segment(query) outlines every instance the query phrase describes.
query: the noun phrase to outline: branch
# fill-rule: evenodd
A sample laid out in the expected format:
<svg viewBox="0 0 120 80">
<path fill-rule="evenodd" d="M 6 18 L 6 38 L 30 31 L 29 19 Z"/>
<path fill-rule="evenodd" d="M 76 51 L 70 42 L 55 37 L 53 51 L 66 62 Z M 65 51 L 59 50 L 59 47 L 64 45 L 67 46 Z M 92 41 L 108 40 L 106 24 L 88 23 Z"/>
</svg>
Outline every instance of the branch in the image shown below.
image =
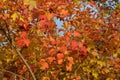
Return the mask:
<svg viewBox="0 0 120 80">
<path fill-rule="evenodd" d="M 25 80 L 28 80 L 26 79 L 22 76 L 12 72 L 4 69 L 0 69 L 0 71 L 7 72 L 19 77 Z"/>
<path fill-rule="evenodd" d="M 33 79 L 34 80 L 36 80 L 35 76 L 30 67 L 20 52 L 16 47 L 15 44 L 14 44 L 12 39 L 9 33 L 9 31 L 8 26 L 6 20 L 5 23 L 8 33 L 3 29 L 4 31 L 4 33 L 10 43 L 10 46 L 15 50 L 18 55 L 22 60 L 28 69 Z"/>
</svg>

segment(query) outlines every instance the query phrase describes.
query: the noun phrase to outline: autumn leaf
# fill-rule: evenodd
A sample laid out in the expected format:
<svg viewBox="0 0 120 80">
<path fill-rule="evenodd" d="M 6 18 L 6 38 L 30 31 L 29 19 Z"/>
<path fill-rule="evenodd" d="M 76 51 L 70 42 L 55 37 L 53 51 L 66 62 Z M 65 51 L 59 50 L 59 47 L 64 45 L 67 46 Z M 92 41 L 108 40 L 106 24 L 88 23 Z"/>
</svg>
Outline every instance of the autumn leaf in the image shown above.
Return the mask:
<svg viewBox="0 0 120 80">
<path fill-rule="evenodd" d="M 58 64 L 62 64 L 63 62 L 64 54 L 59 53 L 58 55 L 57 53 L 57 62 Z"/>
<path fill-rule="evenodd" d="M 19 47 L 23 46 L 23 40 L 17 40 L 15 44 L 18 46 L 21 46 Z"/>
<path fill-rule="evenodd" d="M 11 16 L 9 14 L 5 14 L 1 17 L 5 20 L 7 19 Z"/>
<path fill-rule="evenodd" d="M 81 80 L 81 77 L 80 76 L 76 76 L 76 80 Z"/>
<path fill-rule="evenodd" d="M 11 17 L 14 21 L 15 20 L 19 17 L 18 16 L 17 12 L 16 12 L 12 14 Z"/>
<path fill-rule="evenodd" d="M 68 71 L 72 71 L 72 64 L 68 64 L 67 66 L 66 64 L 66 70 Z"/>
<path fill-rule="evenodd" d="M 73 57 L 67 57 L 67 59 L 69 62 L 69 64 L 74 64 L 74 62 Z"/>
<path fill-rule="evenodd" d="M 72 41 L 71 46 L 72 50 L 78 49 L 78 47 L 79 47 L 77 42 L 76 41 Z"/>
<path fill-rule="evenodd" d="M 33 10 L 32 9 L 37 7 L 37 3 L 36 0 L 30 0 L 29 5 L 29 10 Z"/>
<path fill-rule="evenodd" d="M 27 33 L 25 32 L 21 32 L 20 34 L 20 38 L 26 38 L 27 37 Z"/>
<path fill-rule="evenodd" d="M 58 59 L 57 62 L 58 64 L 62 64 L 63 63 L 63 59 Z"/>
<path fill-rule="evenodd" d="M 55 39 L 54 38 L 50 36 L 49 40 L 50 38 L 50 44 L 55 45 L 56 43 Z"/>
<path fill-rule="evenodd" d="M 50 28 L 50 23 L 48 21 L 42 20 L 38 22 L 38 28 L 48 28 L 46 29 Z"/>
<path fill-rule="evenodd" d="M 63 59 L 64 58 L 64 54 L 60 53 L 58 55 L 57 53 L 57 57 L 58 61 L 59 59 Z"/>
<path fill-rule="evenodd" d="M 80 51 L 82 51 L 82 53 L 86 54 L 87 52 L 87 50 L 85 46 L 79 46 Z"/>
<path fill-rule="evenodd" d="M 67 47 L 65 46 L 63 46 L 59 49 L 63 52 L 67 51 Z"/>
<path fill-rule="evenodd" d="M 80 33 L 76 31 L 74 31 L 74 37 L 81 37 Z"/>
<path fill-rule="evenodd" d="M 65 28 L 68 29 L 70 28 L 70 26 L 68 22 L 66 20 L 64 23 Z"/>
<path fill-rule="evenodd" d="M 48 57 L 47 59 L 50 64 L 55 60 L 55 57 Z"/>
<path fill-rule="evenodd" d="M 48 21 L 48 16 L 44 14 L 45 15 L 40 15 L 40 20 Z"/>
<path fill-rule="evenodd" d="M 87 55 L 87 50 L 85 46 L 81 46 L 79 47 L 81 52 L 80 55 L 81 58 L 85 58 Z"/>
<path fill-rule="evenodd" d="M 24 5 L 28 5 L 30 0 L 24 0 Z"/>
<path fill-rule="evenodd" d="M 47 19 L 50 20 L 54 18 L 55 16 L 55 14 L 53 13 L 47 13 Z"/>
<path fill-rule="evenodd" d="M 42 69 L 43 71 L 49 68 L 49 66 L 47 62 L 46 63 L 45 59 L 41 59 L 39 63 L 42 67 Z"/>
<path fill-rule="evenodd" d="M 27 39 L 23 39 L 23 41 L 24 45 L 28 47 L 30 43 L 30 40 L 26 38 Z"/>
<path fill-rule="evenodd" d="M 48 51 L 48 55 L 51 55 L 52 56 L 56 54 L 56 49 L 53 48 Z"/>
<path fill-rule="evenodd" d="M 68 10 L 63 9 L 60 11 L 60 15 L 64 17 L 68 16 L 69 15 Z"/>
<path fill-rule="evenodd" d="M 24 64 L 21 71 L 20 69 L 20 71 L 17 73 L 22 74 L 25 72 L 26 72 L 27 68 Z"/>
</svg>

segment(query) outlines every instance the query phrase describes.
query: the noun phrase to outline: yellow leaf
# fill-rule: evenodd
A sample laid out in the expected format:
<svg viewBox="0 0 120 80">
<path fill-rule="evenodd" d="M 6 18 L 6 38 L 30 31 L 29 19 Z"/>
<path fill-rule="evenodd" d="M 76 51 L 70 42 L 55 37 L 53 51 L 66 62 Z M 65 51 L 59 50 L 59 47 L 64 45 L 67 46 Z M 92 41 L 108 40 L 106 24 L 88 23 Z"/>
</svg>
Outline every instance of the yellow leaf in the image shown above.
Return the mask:
<svg viewBox="0 0 120 80">
<path fill-rule="evenodd" d="M 2 65 L 2 61 L 0 61 L 0 65 Z"/>
<path fill-rule="evenodd" d="M 30 0 L 29 5 L 29 9 L 32 10 L 34 8 L 36 8 L 36 1 L 34 0 Z"/>
<path fill-rule="evenodd" d="M 70 26 L 68 22 L 66 22 L 68 21 L 64 22 L 64 25 L 66 29 L 70 28 Z"/>
<path fill-rule="evenodd" d="M 99 29 L 99 24 L 97 24 L 93 27 L 95 27 L 95 29 Z"/>
<path fill-rule="evenodd" d="M 16 12 L 12 14 L 11 17 L 13 20 L 17 20 L 15 19 L 18 18 L 18 14 Z"/>
<path fill-rule="evenodd" d="M 20 17 L 20 20 L 23 21 L 24 21 L 23 17 Z"/>
<path fill-rule="evenodd" d="M 80 1 L 78 0 L 74 0 L 74 3 L 77 5 L 81 4 L 80 3 Z"/>
<path fill-rule="evenodd" d="M 34 8 L 36 8 L 36 3 L 37 5 L 36 0 L 24 0 L 24 5 L 29 5 L 29 9 L 32 10 Z"/>
<path fill-rule="evenodd" d="M 29 5 L 29 1 L 31 0 L 24 0 L 24 5 Z"/>
<path fill-rule="evenodd" d="M 96 63 L 97 60 L 95 59 L 91 59 L 90 61 L 91 65 L 92 63 Z"/>
<path fill-rule="evenodd" d="M 2 80 L 8 80 L 8 79 L 4 77 Z"/>
<path fill-rule="evenodd" d="M 118 54 L 116 53 L 112 55 L 114 56 L 113 57 L 117 58 Z"/>
<path fill-rule="evenodd" d="M 101 67 L 105 66 L 105 62 L 103 61 L 97 61 L 97 64 L 101 66 Z"/>
<path fill-rule="evenodd" d="M 6 61 L 8 62 L 6 63 L 8 63 L 12 60 L 8 58 Z"/>
<path fill-rule="evenodd" d="M 92 75 L 95 77 L 93 78 L 98 78 L 98 73 L 97 72 L 93 72 Z"/>
<path fill-rule="evenodd" d="M 94 52 L 91 52 L 93 56 L 98 56 L 98 55 L 97 51 L 92 51 Z"/>
</svg>

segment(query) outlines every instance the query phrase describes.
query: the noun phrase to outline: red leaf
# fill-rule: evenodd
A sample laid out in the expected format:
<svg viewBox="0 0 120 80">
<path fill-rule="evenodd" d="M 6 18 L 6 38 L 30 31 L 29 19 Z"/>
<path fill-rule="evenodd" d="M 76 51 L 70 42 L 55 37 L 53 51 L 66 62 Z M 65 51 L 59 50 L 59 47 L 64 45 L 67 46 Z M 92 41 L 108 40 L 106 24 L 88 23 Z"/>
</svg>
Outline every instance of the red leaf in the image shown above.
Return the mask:
<svg viewBox="0 0 120 80">
<path fill-rule="evenodd" d="M 23 46 L 23 40 L 17 40 L 15 44 L 20 47 Z"/>
<path fill-rule="evenodd" d="M 46 20 L 47 21 L 48 20 L 47 15 L 41 15 L 40 18 L 40 20 Z"/>
<path fill-rule="evenodd" d="M 72 41 L 71 48 L 72 46 L 72 50 L 74 50 L 78 48 L 79 47 L 77 42 L 76 41 Z"/>
<path fill-rule="evenodd" d="M 30 40 L 26 38 L 24 39 L 19 39 L 16 41 L 16 45 L 20 47 L 26 46 L 27 48 L 29 46 L 30 42 Z"/>
<path fill-rule="evenodd" d="M 87 53 L 87 50 L 85 46 L 81 46 L 79 47 L 81 52 L 82 52 L 80 55 L 81 59 L 82 58 L 86 57 Z"/>
<path fill-rule="evenodd" d="M 68 49 L 67 48 L 66 46 L 62 46 L 61 49 L 62 52 L 64 52 Z"/>
<path fill-rule="evenodd" d="M 20 38 L 26 38 L 27 34 L 26 32 L 21 32 L 20 34 Z"/>
<path fill-rule="evenodd" d="M 24 45 L 28 47 L 30 43 L 30 40 L 28 39 L 23 39 L 23 41 Z"/>
<path fill-rule="evenodd" d="M 38 27 L 41 28 L 49 28 L 50 27 L 50 23 L 47 21 L 42 20 L 38 22 Z"/>
<path fill-rule="evenodd" d="M 87 50 L 85 46 L 81 46 L 79 47 L 81 51 L 85 54 L 87 53 Z"/>
</svg>

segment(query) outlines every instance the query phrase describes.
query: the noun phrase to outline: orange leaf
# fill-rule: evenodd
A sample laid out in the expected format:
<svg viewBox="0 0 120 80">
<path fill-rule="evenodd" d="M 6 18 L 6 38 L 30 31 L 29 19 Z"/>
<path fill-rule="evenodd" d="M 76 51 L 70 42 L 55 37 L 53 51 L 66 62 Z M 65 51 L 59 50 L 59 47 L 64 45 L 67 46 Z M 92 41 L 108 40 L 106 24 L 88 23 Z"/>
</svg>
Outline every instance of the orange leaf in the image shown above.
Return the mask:
<svg viewBox="0 0 120 80">
<path fill-rule="evenodd" d="M 50 65 L 55 59 L 55 57 L 48 57 L 47 59 L 49 63 L 50 61 Z"/>
<path fill-rule="evenodd" d="M 58 55 L 57 53 L 57 59 L 60 60 L 58 59 L 63 59 L 64 58 L 64 54 L 59 53 Z"/>
<path fill-rule="evenodd" d="M 81 80 L 81 77 L 80 76 L 76 76 L 76 80 Z"/>
<path fill-rule="evenodd" d="M 64 54 L 59 53 L 58 55 L 57 53 L 57 60 L 58 64 L 62 64 L 63 62 Z"/>
<path fill-rule="evenodd" d="M 51 37 L 50 38 L 50 43 L 53 45 L 57 44 L 56 43 L 55 39 Z"/>
<path fill-rule="evenodd" d="M 48 13 L 47 15 L 47 19 L 50 20 L 56 15 L 53 13 Z"/>
<path fill-rule="evenodd" d="M 66 64 L 66 70 L 68 71 L 72 71 L 72 64 L 68 64 L 67 66 Z"/>
<path fill-rule="evenodd" d="M 46 63 L 45 59 L 41 59 L 39 63 L 42 67 L 42 69 L 43 71 L 49 68 L 49 66 L 47 62 Z"/>
<path fill-rule="evenodd" d="M 76 31 L 74 33 L 74 37 L 81 37 L 80 33 Z"/>
<path fill-rule="evenodd" d="M 49 50 L 48 54 L 52 56 L 52 55 L 56 54 L 56 50 L 53 48 Z"/>
<path fill-rule="evenodd" d="M 63 9 L 62 9 L 60 13 L 61 15 L 61 16 L 65 17 L 69 15 L 67 10 Z"/>
<path fill-rule="evenodd" d="M 63 63 L 63 59 L 59 59 L 58 61 L 57 59 L 58 64 L 62 64 Z"/>
<path fill-rule="evenodd" d="M 67 61 L 68 60 L 70 64 L 74 64 L 74 62 L 73 57 L 67 57 Z"/>
</svg>

